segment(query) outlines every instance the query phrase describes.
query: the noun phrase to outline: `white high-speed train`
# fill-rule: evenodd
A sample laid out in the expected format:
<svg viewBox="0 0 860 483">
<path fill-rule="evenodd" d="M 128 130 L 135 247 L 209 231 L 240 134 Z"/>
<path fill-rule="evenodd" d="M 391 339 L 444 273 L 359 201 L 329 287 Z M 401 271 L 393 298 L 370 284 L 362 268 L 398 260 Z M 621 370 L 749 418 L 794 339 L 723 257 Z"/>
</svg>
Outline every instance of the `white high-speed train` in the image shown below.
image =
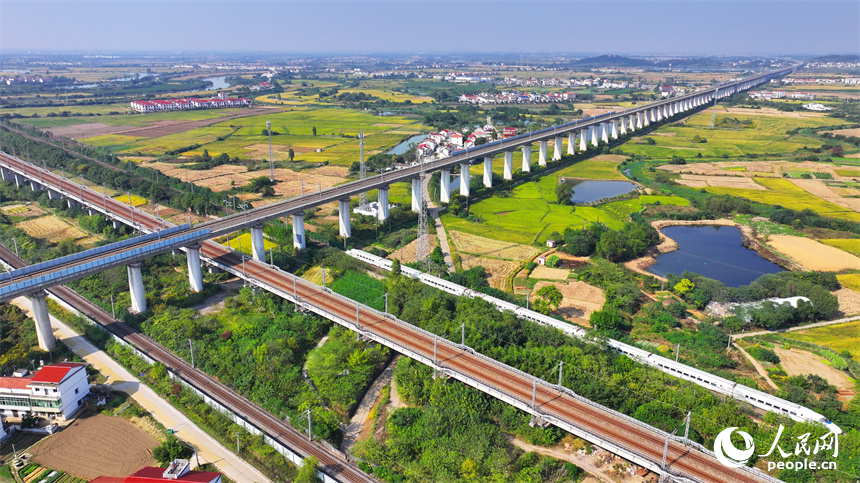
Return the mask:
<svg viewBox="0 0 860 483">
<path fill-rule="evenodd" d="M 657 368 L 662 371 L 692 382 L 715 392 L 720 393 L 762 409 L 786 416 L 798 422 L 811 421 L 822 424 L 834 433 L 841 434 L 842 430 L 835 424 L 811 409 L 714 375 L 616 340 L 608 339 L 607 345 L 637 361 Z M 544 325 L 552 326 L 571 336 L 582 338 L 589 332 L 584 328 L 569 324 L 548 316 L 476 291 L 408 267 L 402 266 L 402 273 L 431 286 L 457 296 L 477 297 L 483 299 L 504 311 L 511 311 L 518 317 Z M 350 249 L 347 254 L 382 269 L 391 270 L 392 261 L 360 250 Z"/>
</svg>

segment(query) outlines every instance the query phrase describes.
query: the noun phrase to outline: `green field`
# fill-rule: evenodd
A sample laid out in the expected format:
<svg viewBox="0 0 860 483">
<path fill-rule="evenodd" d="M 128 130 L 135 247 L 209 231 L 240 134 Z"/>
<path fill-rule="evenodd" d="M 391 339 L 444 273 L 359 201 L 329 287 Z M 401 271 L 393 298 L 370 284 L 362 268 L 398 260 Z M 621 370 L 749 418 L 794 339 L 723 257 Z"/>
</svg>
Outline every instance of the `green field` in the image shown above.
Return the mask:
<svg viewBox="0 0 860 483">
<path fill-rule="evenodd" d="M 707 157 L 718 157 L 723 156 L 736 157 L 752 153 L 788 153 L 804 147 L 816 147 L 822 144 L 821 140 L 806 136 L 784 134 L 789 130 L 806 127 L 812 128 L 834 123 L 832 118 L 799 118 L 728 113 L 718 107 L 717 116 L 718 123 L 721 118 L 748 119 L 755 123 L 755 127 L 750 129 L 710 129 L 711 111 L 703 111 L 688 118 L 685 126 L 667 125 L 660 127 L 652 133 L 644 135 L 654 140 L 656 144 L 625 143 L 622 148 L 626 154 L 641 154 L 653 158 L 669 158 L 674 155 L 692 159 L 698 152 Z M 707 143 L 693 143 L 692 138 L 697 135 L 706 139 Z"/>
<path fill-rule="evenodd" d="M 846 351 L 850 352 L 853 356 L 855 360 L 860 358 L 860 320 L 843 324 L 838 324 L 801 331 L 791 332 L 787 334 L 790 338 L 804 341 L 828 347 L 837 352 Z"/>
<path fill-rule="evenodd" d="M 597 157 L 582 161 L 558 171 L 553 174 L 556 178 L 561 177 L 567 177 L 593 179 L 616 180 L 628 180 L 625 176 L 618 171 L 619 162 L 607 160 L 617 156 L 597 156 Z"/>
<path fill-rule="evenodd" d="M 835 247 L 860 257 L 860 239 L 822 239 L 821 242 L 827 245 Z"/>
<path fill-rule="evenodd" d="M 806 209 L 811 209 L 823 216 L 860 222 L 860 213 L 848 209 L 823 200 L 807 192 L 785 179 L 773 178 L 754 178 L 755 182 L 764 186 L 768 190 L 758 190 L 718 187 L 711 187 L 705 188 L 708 192 L 716 194 L 726 194 L 743 197 L 755 201 L 772 205 L 778 205 L 799 211 Z"/>
</svg>

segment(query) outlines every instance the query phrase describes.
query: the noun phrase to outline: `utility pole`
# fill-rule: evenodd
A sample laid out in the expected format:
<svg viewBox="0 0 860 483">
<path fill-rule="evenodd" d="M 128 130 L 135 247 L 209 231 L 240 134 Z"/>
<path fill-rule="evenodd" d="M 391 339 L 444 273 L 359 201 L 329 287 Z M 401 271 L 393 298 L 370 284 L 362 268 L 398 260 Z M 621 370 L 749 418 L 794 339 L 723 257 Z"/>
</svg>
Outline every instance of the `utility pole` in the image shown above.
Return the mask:
<svg viewBox="0 0 860 483">
<path fill-rule="evenodd" d="M 236 432 L 235 434 L 236 438 L 237 448 L 237 454 L 240 454 L 239 437 L 240 432 Z"/>
<path fill-rule="evenodd" d="M 272 140 L 271 121 L 266 121 L 267 130 L 268 130 L 269 153 L 270 175 L 270 181 L 274 183 L 274 166 L 272 144 Z"/>
<path fill-rule="evenodd" d="M 559 364 L 559 380 L 558 385 L 561 386 L 562 386 L 563 373 L 563 367 L 564 361 L 560 361 Z"/>
<path fill-rule="evenodd" d="M 359 134 L 360 166 L 359 180 L 365 180 L 367 176 L 366 166 L 364 156 L 364 135 L 361 131 Z M 363 210 L 367 210 L 367 195 L 365 191 L 362 191 L 359 196 L 359 209 Z"/>
<path fill-rule="evenodd" d="M 384 295 L 385 301 L 385 312 L 387 315 L 388 311 L 388 294 L 387 291 Z"/>
<path fill-rule="evenodd" d="M 114 296 L 112 293 L 110 296 L 112 312 L 113 318 L 116 319 L 115 305 Z"/>
<path fill-rule="evenodd" d="M 311 407 L 306 410 L 308 421 L 308 440 L 310 441 L 313 439 L 312 426 L 311 411 Z"/>
<path fill-rule="evenodd" d="M 680 343 L 677 344 L 676 353 L 676 361 L 677 363 L 679 359 L 680 349 Z"/>
<path fill-rule="evenodd" d="M 18 247 L 17 238 L 13 238 L 13 242 L 14 242 L 16 256 L 20 258 L 19 251 Z"/>
<path fill-rule="evenodd" d="M 462 323 L 460 328 L 461 330 L 461 345 L 465 346 L 465 323 Z"/>
<path fill-rule="evenodd" d="M 664 446 L 662 462 L 661 467 L 661 475 L 659 481 L 659 483 L 666 481 L 667 475 L 666 469 L 667 455 L 668 450 L 669 440 L 673 438 L 677 431 L 678 430 L 674 430 L 672 434 L 667 436 Z"/>
<path fill-rule="evenodd" d="M 689 445 L 689 429 L 691 418 L 691 410 L 686 416 L 684 421 L 685 423 L 685 428 L 684 439 L 685 445 Z"/>
<path fill-rule="evenodd" d="M 193 344 L 191 339 L 188 339 L 189 347 L 190 347 L 191 359 L 192 368 L 195 368 L 194 355 L 193 348 Z"/>
</svg>

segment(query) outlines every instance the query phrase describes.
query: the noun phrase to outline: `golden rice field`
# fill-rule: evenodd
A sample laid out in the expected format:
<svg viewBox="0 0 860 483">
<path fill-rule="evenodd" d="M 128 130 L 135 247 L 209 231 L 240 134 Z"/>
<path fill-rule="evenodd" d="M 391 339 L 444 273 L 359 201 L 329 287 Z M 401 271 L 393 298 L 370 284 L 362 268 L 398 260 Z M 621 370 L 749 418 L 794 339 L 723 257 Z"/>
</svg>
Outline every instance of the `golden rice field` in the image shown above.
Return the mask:
<svg viewBox="0 0 860 483">
<path fill-rule="evenodd" d="M 251 233 L 245 233 L 236 237 L 232 237 L 229 239 L 229 247 L 242 253 L 248 254 L 252 254 L 252 250 Z M 268 251 L 269 249 L 278 247 L 277 244 L 264 238 L 264 249 Z M 226 242 L 221 244 L 224 246 L 228 246 Z"/>
<path fill-rule="evenodd" d="M 147 204 L 148 200 L 140 196 L 133 194 L 125 194 L 123 195 L 119 195 L 113 198 L 113 199 L 125 204 L 130 204 L 135 207 Z"/>
</svg>

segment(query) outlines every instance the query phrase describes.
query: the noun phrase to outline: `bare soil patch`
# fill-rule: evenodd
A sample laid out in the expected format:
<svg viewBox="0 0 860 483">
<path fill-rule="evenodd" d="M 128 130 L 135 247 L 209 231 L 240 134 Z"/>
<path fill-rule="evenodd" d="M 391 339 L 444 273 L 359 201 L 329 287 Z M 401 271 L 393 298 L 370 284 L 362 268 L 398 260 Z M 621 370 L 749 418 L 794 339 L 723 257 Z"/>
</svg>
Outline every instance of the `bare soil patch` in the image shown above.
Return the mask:
<svg viewBox="0 0 860 483">
<path fill-rule="evenodd" d="M 710 176 L 704 175 L 682 174 L 681 179 L 676 181 L 680 184 L 692 187 L 721 187 L 747 189 L 760 190 L 765 190 L 765 187 L 754 182 L 751 178 L 732 176 Z"/>
<path fill-rule="evenodd" d="M 831 203 L 856 211 L 860 211 L 860 198 L 844 198 L 830 187 L 822 180 L 808 179 L 791 179 L 791 182 L 811 194 Z"/>
<path fill-rule="evenodd" d="M 837 387 L 841 391 L 853 391 L 854 384 L 844 372 L 840 371 L 825 363 L 822 358 L 812 353 L 794 348 L 787 350 L 776 347 L 775 351 L 781 360 L 780 364 L 785 371 L 789 376 L 813 374 L 821 376 L 831 384 Z"/>
<path fill-rule="evenodd" d="M 628 158 L 625 156 L 613 154 L 604 154 L 596 156 L 591 160 L 598 161 L 603 161 L 616 163 L 620 163 L 624 161 Z"/>
<path fill-rule="evenodd" d="M 47 438 L 31 449 L 34 461 L 44 466 L 63 471 L 75 476 L 88 479 L 104 476 L 124 477 L 145 466 L 156 465 L 151 453 L 158 443 L 154 438 L 125 419 L 87 413 L 58 433 Z"/>
<path fill-rule="evenodd" d="M 461 252 L 490 257 L 500 257 L 504 259 L 515 260 L 520 261 L 533 258 L 538 254 L 538 250 L 532 247 L 515 243 L 495 240 L 453 230 L 448 233 L 456 247 L 457 251 Z"/>
<path fill-rule="evenodd" d="M 787 235 L 769 235 L 768 244 L 781 253 L 786 255 L 808 270 L 827 271 L 838 271 L 850 269 L 860 269 L 860 258 L 834 247 L 829 246 L 812 239 Z"/>
<path fill-rule="evenodd" d="M 281 145 L 274 145 L 273 143 L 272 150 L 274 160 L 281 161 L 289 160 L 289 148 L 293 148 L 294 153 L 299 154 L 313 152 L 315 148 Z M 262 159 L 268 159 L 269 148 L 268 144 L 262 143 L 258 143 L 245 146 L 242 149 L 246 150 L 247 157 Z"/>
<path fill-rule="evenodd" d="M 533 301 L 537 291 L 545 286 L 553 285 L 563 294 L 563 300 L 554 314 L 561 316 L 567 320 L 590 328 L 589 319 L 592 312 L 600 310 L 605 302 L 605 297 L 601 289 L 581 281 L 577 281 L 566 283 L 557 283 L 541 281 L 534 286 L 531 296 Z"/>
<path fill-rule="evenodd" d="M 860 136 L 860 128 L 852 128 L 850 129 L 845 129 L 825 131 L 819 131 L 818 134 L 828 133 L 835 134 L 841 134 L 847 136 Z"/>
</svg>

